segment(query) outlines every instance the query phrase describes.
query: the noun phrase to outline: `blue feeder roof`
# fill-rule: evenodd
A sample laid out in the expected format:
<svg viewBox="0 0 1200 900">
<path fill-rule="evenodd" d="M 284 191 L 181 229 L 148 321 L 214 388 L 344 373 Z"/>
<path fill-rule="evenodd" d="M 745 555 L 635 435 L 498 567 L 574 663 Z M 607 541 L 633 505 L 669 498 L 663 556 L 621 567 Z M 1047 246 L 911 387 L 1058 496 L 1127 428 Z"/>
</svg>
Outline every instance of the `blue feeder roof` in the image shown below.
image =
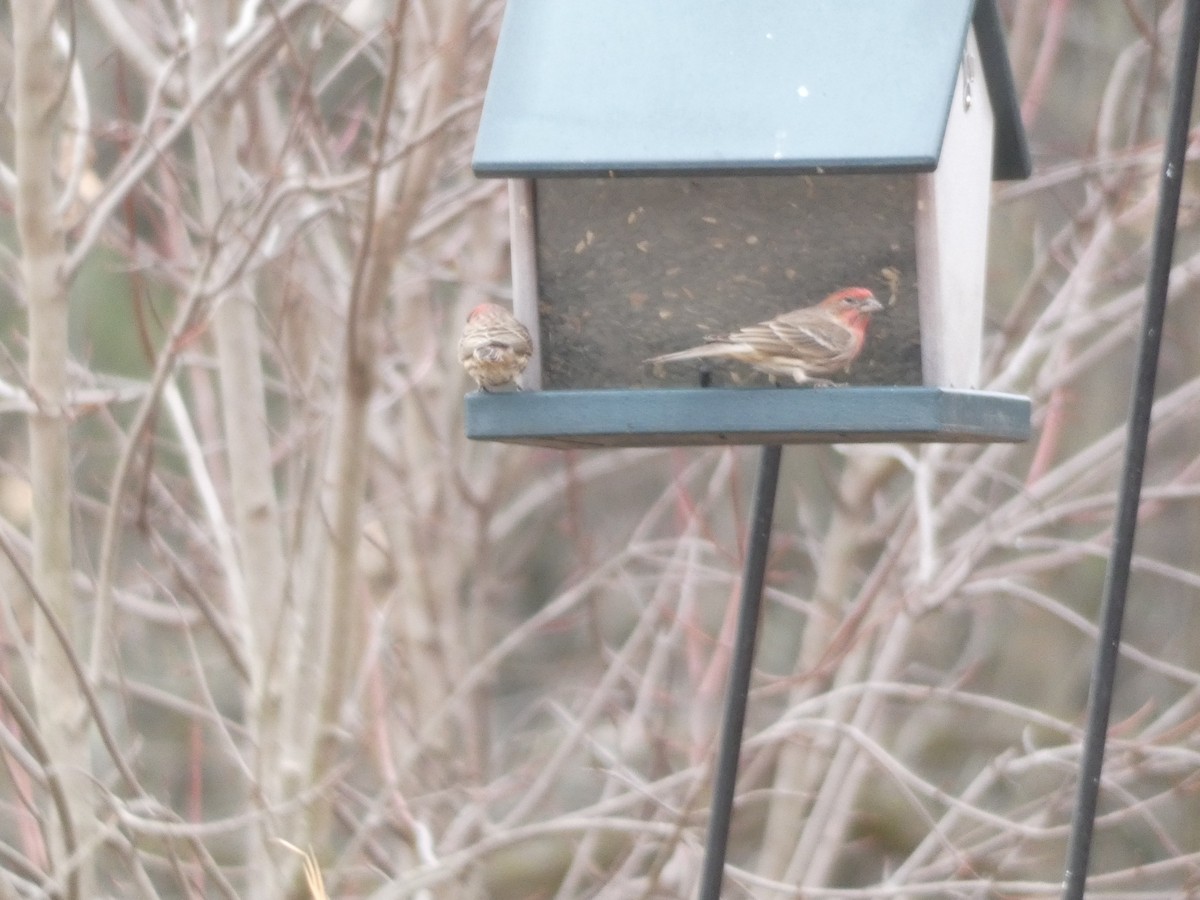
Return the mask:
<svg viewBox="0 0 1200 900">
<path fill-rule="evenodd" d="M 936 169 L 969 25 L 973 19 L 996 123 L 994 178 L 1027 178 L 1031 165 L 1000 21 L 993 0 L 722 0 L 508 0 L 476 144 L 474 168 L 479 176 L 532 177 L 559 175 L 921 171 Z"/>
</svg>

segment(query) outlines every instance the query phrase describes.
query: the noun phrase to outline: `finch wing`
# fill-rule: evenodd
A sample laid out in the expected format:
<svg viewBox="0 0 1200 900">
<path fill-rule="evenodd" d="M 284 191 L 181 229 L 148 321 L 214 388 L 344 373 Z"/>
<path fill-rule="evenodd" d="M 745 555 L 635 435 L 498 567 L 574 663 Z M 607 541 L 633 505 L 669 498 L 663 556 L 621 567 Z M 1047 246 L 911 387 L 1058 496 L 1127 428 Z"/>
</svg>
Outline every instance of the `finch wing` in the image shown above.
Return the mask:
<svg viewBox="0 0 1200 900">
<path fill-rule="evenodd" d="M 490 335 L 492 342 L 508 345 L 517 356 L 526 357 L 532 355 L 532 341 L 529 333 L 523 324 L 514 320 L 499 327 Z"/>
<path fill-rule="evenodd" d="M 826 362 L 839 359 L 853 349 L 853 334 L 835 319 L 818 316 L 782 316 L 772 320 L 743 328 L 727 336 L 730 342 L 745 343 L 765 355 L 791 357 L 803 360 Z"/>
<path fill-rule="evenodd" d="M 527 358 L 532 354 L 532 342 L 528 331 L 520 322 L 493 322 L 477 329 L 468 330 L 461 338 L 459 348 L 460 358 L 465 360 L 487 348 L 510 350 L 516 357 Z"/>
<path fill-rule="evenodd" d="M 791 345 L 781 338 L 771 322 L 767 322 L 745 327 L 729 334 L 708 339 L 732 345 L 744 345 L 758 353 L 766 355 L 788 355 L 791 351 Z"/>
<path fill-rule="evenodd" d="M 854 349 L 854 334 L 837 319 L 830 317 L 806 317 L 800 321 L 785 316 L 768 323 L 779 340 L 788 346 L 792 352 L 803 358 L 814 358 L 826 360 L 840 358 Z"/>
</svg>

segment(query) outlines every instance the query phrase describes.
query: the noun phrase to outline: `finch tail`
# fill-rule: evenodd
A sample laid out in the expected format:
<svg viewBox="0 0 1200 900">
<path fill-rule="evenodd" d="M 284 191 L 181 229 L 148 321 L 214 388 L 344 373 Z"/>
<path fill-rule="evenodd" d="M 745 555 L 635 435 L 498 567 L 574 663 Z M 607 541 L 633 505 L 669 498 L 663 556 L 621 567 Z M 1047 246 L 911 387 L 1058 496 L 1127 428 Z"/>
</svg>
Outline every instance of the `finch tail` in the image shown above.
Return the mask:
<svg viewBox="0 0 1200 900">
<path fill-rule="evenodd" d="M 660 363 L 727 356 L 732 345 L 722 342 L 714 342 L 685 350 L 674 352 L 653 357 L 646 360 L 647 363 Z"/>
</svg>

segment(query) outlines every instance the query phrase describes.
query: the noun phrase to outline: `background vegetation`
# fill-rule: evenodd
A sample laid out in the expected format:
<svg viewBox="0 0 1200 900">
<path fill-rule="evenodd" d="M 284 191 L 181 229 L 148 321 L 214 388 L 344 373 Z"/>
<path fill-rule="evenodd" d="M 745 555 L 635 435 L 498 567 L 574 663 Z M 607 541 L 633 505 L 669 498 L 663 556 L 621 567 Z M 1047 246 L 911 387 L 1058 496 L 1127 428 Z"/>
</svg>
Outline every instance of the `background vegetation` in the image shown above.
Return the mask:
<svg viewBox="0 0 1200 900">
<path fill-rule="evenodd" d="M 491 0 L 159 3 L 155 0 L 22 0 L 3 13 L 0 202 L 14 214 L 3 226 L 0 410 L 0 897 L 309 897 L 297 847 L 311 849 L 331 898 L 686 898 L 698 871 L 754 455 L 750 450 L 560 453 L 466 443 L 455 341 L 467 308 L 507 294 L 506 210 L 501 184 L 472 179 L 468 158 L 502 6 Z M 1047 897 L 1058 892 L 1123 432 L 1180 2 L 1023 0 L 1002 3 L 1038 168 L 1033 179 L 996 187 L 986 345 L 988 386 L 1033 397 L 1036 435 L 1028 445 L 792 448 L 787 450 L 726 888 L 728 898 Z M 1198 180 L 1188 172 L 1139 542 L 1089 897 L 1181 897 L 1200 892 L 1200 561 L 1197 557 L 1200 401 Z"/>
</svg>

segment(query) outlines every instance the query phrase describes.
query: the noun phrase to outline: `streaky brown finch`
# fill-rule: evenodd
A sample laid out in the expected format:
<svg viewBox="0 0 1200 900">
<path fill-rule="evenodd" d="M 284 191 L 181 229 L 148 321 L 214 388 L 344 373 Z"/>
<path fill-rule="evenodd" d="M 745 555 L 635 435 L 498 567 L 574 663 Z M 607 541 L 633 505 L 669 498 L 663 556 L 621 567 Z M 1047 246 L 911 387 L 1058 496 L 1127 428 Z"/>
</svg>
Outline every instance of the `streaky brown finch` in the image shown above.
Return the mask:
<svg viewBox="0 0 1200 900">
<path fill-rule="evenodd" d="M 831 381 L 817 377 L 846 371 L 863 349 L 867 330 L 872 314 L 884 308 L 867 287 L 847 287 L 834 292 L 815 305 L 781 314 L 769 320 L 743 328 L 726 335 L 711 335 L 700 346 L 651 358 L 648 363 L 662 363 L 698 359 L 724 359 L 741 361 L 772 377 L 787 376 L 799 384 L 830 385 Z"/>
<path fill-rule="evenodd" d="M 534 348 L 529 332 L 506 308 L 493 303 L 483 303 L 473 308 L 468 315 L 465 327 L 459 343 L 459 356 L 465 371 L 484 392 L 512 385 L 526 367 Z"/>
</svg>

